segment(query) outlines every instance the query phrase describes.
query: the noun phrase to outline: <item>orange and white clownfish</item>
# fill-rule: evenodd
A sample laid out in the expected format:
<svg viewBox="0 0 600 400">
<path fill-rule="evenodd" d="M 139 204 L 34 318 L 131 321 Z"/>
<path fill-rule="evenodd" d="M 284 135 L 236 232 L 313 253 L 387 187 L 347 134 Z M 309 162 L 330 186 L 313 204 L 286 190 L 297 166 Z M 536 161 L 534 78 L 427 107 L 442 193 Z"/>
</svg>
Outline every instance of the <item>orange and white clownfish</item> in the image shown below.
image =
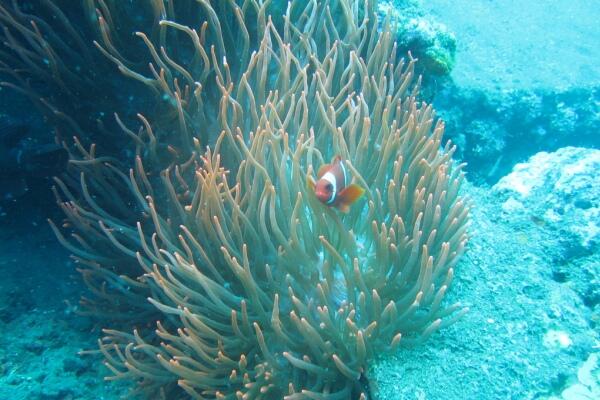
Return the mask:
<svg viewBox="0 0 600 400">
<path fill-rule="evenodd" d="M 317 181 L 311 185 L 318 200 L 325 205 L 338 208 L 342 212 L 347 213 L 351 204 L 358 200 L 364 194 L 365 190 L 358 185 L 353 183 L 348 185 L 348 174 L 343 161 L 340 156 L 336 156 L 331 164 L 326 164 L 320 167 L 317 176 Z"/>
</svg>

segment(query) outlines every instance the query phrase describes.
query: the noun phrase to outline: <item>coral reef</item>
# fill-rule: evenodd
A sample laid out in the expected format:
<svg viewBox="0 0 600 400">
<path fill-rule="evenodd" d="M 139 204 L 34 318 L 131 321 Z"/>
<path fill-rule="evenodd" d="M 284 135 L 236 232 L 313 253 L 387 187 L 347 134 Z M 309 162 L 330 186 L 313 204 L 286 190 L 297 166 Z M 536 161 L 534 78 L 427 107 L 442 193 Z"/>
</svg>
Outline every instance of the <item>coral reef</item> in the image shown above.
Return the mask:
<svg viewBox="0 0 600 400">
<path fill-rule="evenodd" d="M 472 186 L 468 181 L 463 188 L 473 199 L 470 230 L 469 251 L 460 263 L 460 272 L 447 298 L 450 302 L 458 300 L 477 309 L 466 315 L 460 322 L 431 337 L 426 345 L 382 355 L 370 365 L 370 376 L 380 399 L 397 400 L 422 396 L 428 399 L 467 399 L 550 398 L 555 399 L 598 398 L 599 369 L 597 362 L 599 333 L 598 326 L 600 308 L 598 300 L 600 253 L 564 252 L 578 245 L 579 238 L 561 233 L 561 229 L 569 230 L 584 222 L 572 217 L 583 214 L 570 211 L 563 225 L 543 223 L 536 216 L 552 203 L 535 204 L 545 197 L 540 190 L 523 201 L 525 211 L 505 211 L 505 197 L 493 190 Z M 549 180 L 543 187 L 552 188 L 560 178 L 560 166 L 552 165 L 545 175 Z M 588 160 L 592 153 L 572 149 L 560 158 Z M 577 183 L 593 176 L 582 172 L 572 182 Z M 569 189 L 563 185 L 561 192 L 568 193 Z M 555 196 L 547 192 L 550 199 Z"/>
<path fill-rule="evenodd" d="M 449 76 L 454 66 L 456 50 L 456 37 L 445 25 L 437 21 L 430 15 L 425 14 L 418 0 L 398 0 L 396 1 L 386 1 L 378 2 L 378 9 L 383 18 L 389 18 L 395 29 L 395 33 L 399 48 L 403 52 L 410 51 L 419 61 L 419 68 L 427 78 L 434 77 L 445 77 Z"/>
<path fill-rule="evenodd" d="M 449 137 L 458 147 L 456 158 L 467 163 L 466 169 L 470 182 L 492 186 L 503 176 L 511 172 L 514 165 L 525 161 L 538 152 L 552 152 L 567 146 L 600 148 L 600 69 L 597 62 L 600 52 L 595 39 L 597 15 L 591 3 L 584 1 L 555 0 L 550 7 L 547 3 L 527 2 L 491 2 L 484 0 L 449 2 L 442 0 L 432 0 L 425 2 L 405 0 L 401 4 L 416 4 L 424 15 L 433 15 L 448 26 L 457 37 L 456 63 L 449 79 L 432 81 L 430 99 L 440 117 L 444 119 Z"/>
<path fill-rule="evenodd" d="M 540 151 L 555 151 L 562 147 L 569 146 L 598 148 L 600 144 L 597 133 L 600 128 L 600 100 L 598 88 L 574 88 L 566 90 L 546 90 L 542 89 L 497 91 L 491 91 L 449 85 L 434 96 L 437 110 L 446 123 L 452 140 L 458 145 L 458 158 L 467 162 L 471 181 L 480 183 L 493 184 L 501 177 L 509 173 L 514 165 L 525 160 Z"/>
<path fill-rule="evenodd" d="M 67 146 L 71 153 L 71 171 L 57 181 L 56 193 L 66 217 L 61 227 L 51 225 L 62 243 L 71 251 L 92 296 L 82 300 L 82 312 L 104 317 L 113 328 L 105 330 L 98 348 L 114 378 L 136 381 L 136 391 L 153 398 L 266 398 L 306 399 L 367 398 L 369 394 L 367 370 L 369 361 L 382 351 L 419 344 L 437 330 L 454 322 L 467 310 L 459 304 L 441 305 L 467 241 L 468 203 L 459 196 L 463 166 L 452 163 L 453 145 L 442 143 L 443 123 L 436 121 L 432 107 L 417 100 L 419 82 L 414 80 L 414 60 L 403 61 L 387 24 L 379 26 L 373 4 L 357 1 L 289 2 L 284 15 L 271 19 L 268 1 L 210 1 L 153 2 L 143 9 L 153 16 L 136 35 L 151 60 L 149 64 L 136 63 L 117 38 L 128 9 L 121 1 L 85 1 L 89 9 L 97 8 L 94 19 L 101 37 L 95 45 L 123 74 L 154 93 L 158 112 L 138 116 L 141 126 L 136 130 L 117 116 L 116 122 L 135 147 L 133 160 L 105 153 L 77 138 Z M 316 200 L 309 185 L 319 167 L 339 154 L 355 182 L 366 189 L 365 199 L 344 216 Z"/>
<path fill-rule="evenodd" d="M 516 164 L 511 173 L 505 176 L 491 189 L 502 203 L 503 213 L 519 215 L 521 224 L 532 222 L 556 233 L 556 264 L 551 272 L 557 281 L 567 281 L 570 277 L 579 276 L 577 283 L 572 285 L 589 307 L 596 307 L 600 301 L 600 288 L 592 268 L 570 266 L 580 258 L 591 256 L 598 253 L 600 238 L 600 188 L 595 183 L 599 181 L 600 151 L 593 149 L 566 147 L 552 153 L 540 152 L 533 156 L 525 163 Z"/>
</svg>

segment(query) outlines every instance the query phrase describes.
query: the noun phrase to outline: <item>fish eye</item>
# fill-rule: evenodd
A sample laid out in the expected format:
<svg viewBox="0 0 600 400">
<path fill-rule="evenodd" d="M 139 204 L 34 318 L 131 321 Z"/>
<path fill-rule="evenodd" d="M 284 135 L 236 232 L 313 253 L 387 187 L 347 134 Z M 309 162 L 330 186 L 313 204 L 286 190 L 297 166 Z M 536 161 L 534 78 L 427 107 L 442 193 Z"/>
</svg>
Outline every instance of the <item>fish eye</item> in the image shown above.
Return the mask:
<svg viewBox="0 0 600 400">
<path fill-rule="evenodd" d="M 326 190 L 328 191 L 332 191 L 333 189 L 333 185 L 330 183 L 328 183 L 325 187 Z"/>
</svg>

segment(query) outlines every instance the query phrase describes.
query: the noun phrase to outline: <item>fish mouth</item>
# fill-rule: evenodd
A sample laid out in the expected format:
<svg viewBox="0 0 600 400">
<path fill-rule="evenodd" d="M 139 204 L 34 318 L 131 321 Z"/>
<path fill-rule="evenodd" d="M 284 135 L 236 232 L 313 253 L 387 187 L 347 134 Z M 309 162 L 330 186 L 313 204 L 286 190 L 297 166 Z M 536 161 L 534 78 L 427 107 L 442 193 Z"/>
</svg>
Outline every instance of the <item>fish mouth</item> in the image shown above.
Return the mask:
<svg viewBox="0 0 600 400">
<path fill-rule="evenodd" d="M 332 197 L 328 194 L 323 192 L 316 192 L 315 194 L 319 201 L 320 201 L 323 203 L 327 203 L 330 197 Z"/>
</svg>

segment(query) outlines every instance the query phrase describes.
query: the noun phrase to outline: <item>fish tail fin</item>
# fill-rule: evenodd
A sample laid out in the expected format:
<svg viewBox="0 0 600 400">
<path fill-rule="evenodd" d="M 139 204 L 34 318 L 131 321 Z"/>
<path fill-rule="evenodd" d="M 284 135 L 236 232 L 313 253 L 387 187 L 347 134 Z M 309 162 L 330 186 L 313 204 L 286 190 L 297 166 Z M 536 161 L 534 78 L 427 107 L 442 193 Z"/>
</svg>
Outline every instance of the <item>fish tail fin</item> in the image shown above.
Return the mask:
<svg viewBox="0 0 600 400">
<path fill-rule="evenodd" d="M 319 169 L 317 173 L 317 179 L 319 179 L 323 177 L 327 171 L 331 168 L 331 164 L 323 164 Z"/>
<path fill-rule="evenodd" d="M 358 199 L 364 195 L 365 189 L 360 186 L 356 184 L 351 184 L 342 190 L 338 195 L 338 199 L 341 211 L 342 210 L 341 205 L 348 206 L 348 207 L 358 200 Z"/>
</svg>

